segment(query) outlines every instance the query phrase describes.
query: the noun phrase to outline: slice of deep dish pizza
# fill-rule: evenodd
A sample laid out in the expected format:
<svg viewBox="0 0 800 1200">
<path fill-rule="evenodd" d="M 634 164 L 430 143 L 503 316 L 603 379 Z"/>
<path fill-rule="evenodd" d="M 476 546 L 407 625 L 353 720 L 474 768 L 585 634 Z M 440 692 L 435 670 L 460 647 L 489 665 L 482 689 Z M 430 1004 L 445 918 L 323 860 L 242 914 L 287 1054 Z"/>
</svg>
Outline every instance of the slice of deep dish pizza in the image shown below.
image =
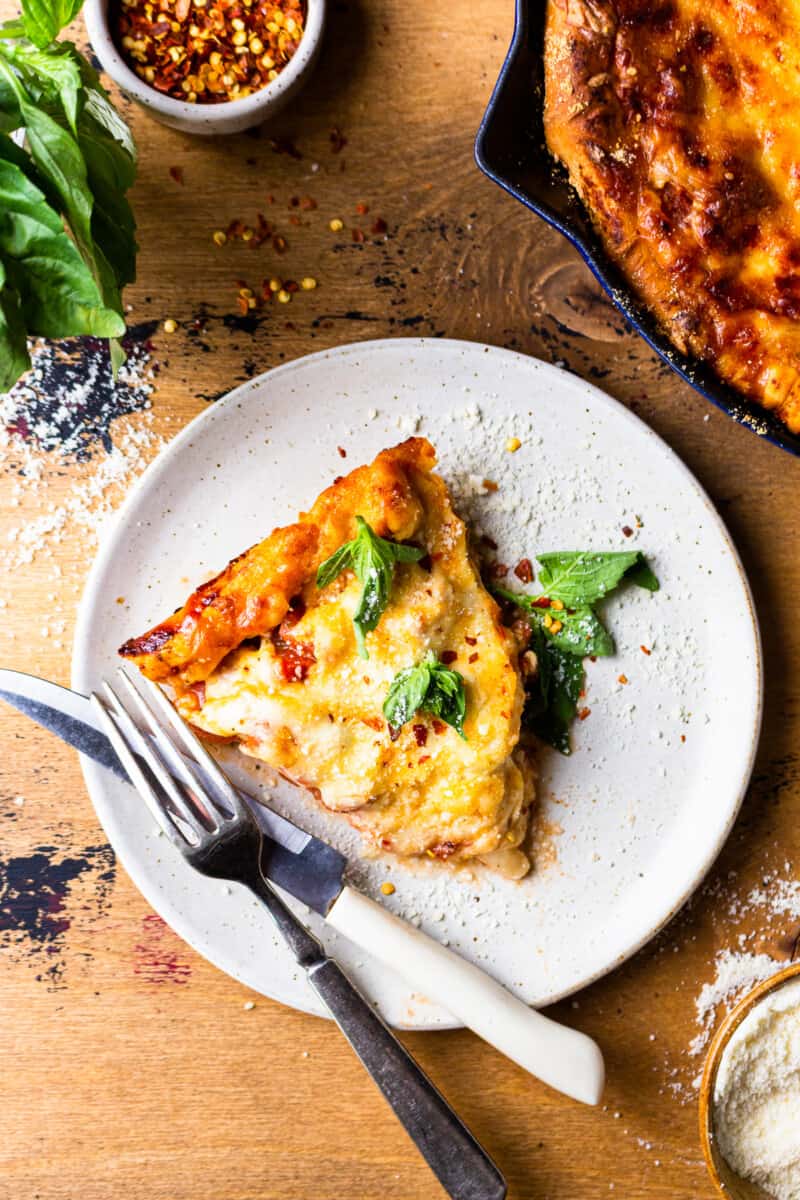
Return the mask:
<svg viewBox="0 0 800 1200">
<path fill-rule="evenodd" d="M 236 741 L 243 752 L 268 763 L 290 781 L 310 791 L 328 809 L 345 814 L 374 851 L 453 860 L 480 860 L 511 878 L 523 875 L 530 865 L 522 846 L 534 793 L 532 768 L 519 742 L 523 692 L 519 668 L 520 648 L 513 630 L 502 625 L 497 604 L 483 586 L 468 551 L 466 527 L 453 510 L 444 481 L 434 473 L 435 450 L 424 438 L 412 438 L 334 482 L 296 523 L 279 529 L 230 563 L 220 575 L 204 584 L 166 621 L 120 648 L 151 679 L 168 686 L 182 715 L 203 733 Z"/>
</svg>

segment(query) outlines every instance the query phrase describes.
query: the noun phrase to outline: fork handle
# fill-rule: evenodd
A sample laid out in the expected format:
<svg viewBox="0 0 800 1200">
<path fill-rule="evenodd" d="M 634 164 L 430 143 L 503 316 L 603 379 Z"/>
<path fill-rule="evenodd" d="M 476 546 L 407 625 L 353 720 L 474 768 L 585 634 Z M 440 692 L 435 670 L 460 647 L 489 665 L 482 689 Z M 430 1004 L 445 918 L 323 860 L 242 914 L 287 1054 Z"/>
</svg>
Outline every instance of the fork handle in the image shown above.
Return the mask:
<svg viewBox="0 0 800 1200">
<path fill-rule="evenodd" d="M 504 1200 L 507 1189 L 503 1175 L 418 1064 L 333 960 L 327 957 L 321 945 L 264 879 L 250 881 L 251 890 L 263 901 L 309 979 L 312 986 L 449 1196 L 454 1200 Z"/>
</svg>

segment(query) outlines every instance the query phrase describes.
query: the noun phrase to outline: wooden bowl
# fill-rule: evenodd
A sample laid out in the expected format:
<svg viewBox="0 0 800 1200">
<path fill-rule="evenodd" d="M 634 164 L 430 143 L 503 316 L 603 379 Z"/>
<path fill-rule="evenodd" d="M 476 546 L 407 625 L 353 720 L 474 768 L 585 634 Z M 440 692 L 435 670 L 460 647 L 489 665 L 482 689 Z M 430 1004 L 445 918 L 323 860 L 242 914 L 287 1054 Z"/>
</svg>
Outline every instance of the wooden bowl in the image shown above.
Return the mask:
<svg viewBox="0 0 800 1200">
<path fill-rule="evenodd" d="M 775 1200 L 760 1187 L 734 1174 L 722 1156 L 717 1145 L 713 1127 L 714 1091 L 718 1069 L 724 1051 L 736 1029 L 755 1006 L 772 991 L 800 975 L 800 962 L 796 962 L 753 988 L 729 1013 L 714 1036 L 706 1057 L 700 1090 L 699 1107 L 700 1139 L 707 1168 L 719 1194 L 727 1200 Z"/>
</svg>

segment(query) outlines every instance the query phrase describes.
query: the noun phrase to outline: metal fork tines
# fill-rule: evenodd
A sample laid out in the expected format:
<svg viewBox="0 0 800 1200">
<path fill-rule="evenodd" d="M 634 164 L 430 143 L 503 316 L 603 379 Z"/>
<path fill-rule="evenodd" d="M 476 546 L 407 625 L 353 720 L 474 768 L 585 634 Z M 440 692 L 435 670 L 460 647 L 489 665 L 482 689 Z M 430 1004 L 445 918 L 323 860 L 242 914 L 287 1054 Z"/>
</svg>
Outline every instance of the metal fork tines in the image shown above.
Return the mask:
<svg viewBox="0 0 800 1200">
<path fill-rule="evenodd" d="M 146 803 L 158 825 L 193 867 L 204 874 L 243 883 L 263 902 L 311 984 L 449 1195 L 456 1200 L 503 1200 L 507 1187 L 500 1171 L 397 1038 L 262 874 L 260 867 L 263 840 L 261 830 L 251 810 L 160 689 L 142 677 L 135 684 L 123 668 L 119 668 L 120 690 L 104 681 L 101 695 L 92 693 L 92 704 L 130 779 Z"/>
</svg>

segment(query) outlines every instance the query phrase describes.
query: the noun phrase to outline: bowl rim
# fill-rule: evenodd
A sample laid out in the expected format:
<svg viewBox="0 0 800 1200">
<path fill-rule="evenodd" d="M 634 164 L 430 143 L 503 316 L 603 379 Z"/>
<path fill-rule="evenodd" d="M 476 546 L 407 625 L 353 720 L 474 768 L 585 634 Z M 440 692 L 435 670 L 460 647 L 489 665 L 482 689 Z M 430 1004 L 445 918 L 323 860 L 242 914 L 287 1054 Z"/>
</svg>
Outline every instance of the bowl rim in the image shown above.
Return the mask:
<svg viewBox="0 0 800 1200">
<path fill-rule="evenodd" d="M 234 116 L 238 118 L 267 110 L 289 91 L 313 61 L 322 36 L 327 0 L 306 0 L 306 23 L 297 51 L 276 78 L 246 97 L 226 100 L 212 104 L 199 104 L 177 99 L 159 92 L 141 79 L 128 65 L 118 50 L 111 33 L 108 17 L 108 8 L 112 0 L 85 0 L 83 13 L 90 43 L 103 69 L 120 88 L 144 106 L 165 117 L 180 120 L 188 124 L 209 125 L 225 122 Z"/>
<path fill-rule="evenodd" d="M 714 1102 L 714 1090 L 717 1074 L 724 1051 L 733 1035 L 750 1012 L 772 992 L 779 989 L 790 981 L 800 978 L 800 959 L 790 963 L 750 989 L 727 1014 L 714 1035 L 706 1053 L 700 1087 L 698 1106 L 699 1131 L 702 1151 L 708 1173 L 719 1195 L 726 1200 L 732 1200 L 731 1193 L 719 1176 L 714 1149 L 713 1118 Z"/>
<path fill-rule="evenodd" d="M 711 367 L 697 358 L 684 355 L 673 345 L 653 314 L 642 304 L 627 281 L 606 254 L 596 235 L 580 219 L 587 214 L 559 164 L 553 159 L 542 137 L 536 140 L 536 151 L 545 170 L 574 207 L 574 215 L 557 212 L 548 200 L 536 195 L 514 175 L 530 156 L 530 145 L 515 143 L 513 156 L 496 157 L 490 144 L 499 127 L 508 145 L 511 135 L 498 112 L 504 97 L 522 75 L 528 80 L 532 56 L 540 57 L 539 47 L 533 43 L 541 30 L 543 34 L 546 6 L 531 0 L 515 0 L 515 23 L 511 42 L 473 144 L 475 161 L 484 174 L 569 240 L 626 321 L 663 361 L 696 392 L 756 436 L 793 455 L 800 456 L 800 434 L 793 433 L 771 410 L 752 401 L 715 375 Z M 531 80 L 528 86 L 534 116 L 543 112 L 544 89 Z"/>
</svg>

